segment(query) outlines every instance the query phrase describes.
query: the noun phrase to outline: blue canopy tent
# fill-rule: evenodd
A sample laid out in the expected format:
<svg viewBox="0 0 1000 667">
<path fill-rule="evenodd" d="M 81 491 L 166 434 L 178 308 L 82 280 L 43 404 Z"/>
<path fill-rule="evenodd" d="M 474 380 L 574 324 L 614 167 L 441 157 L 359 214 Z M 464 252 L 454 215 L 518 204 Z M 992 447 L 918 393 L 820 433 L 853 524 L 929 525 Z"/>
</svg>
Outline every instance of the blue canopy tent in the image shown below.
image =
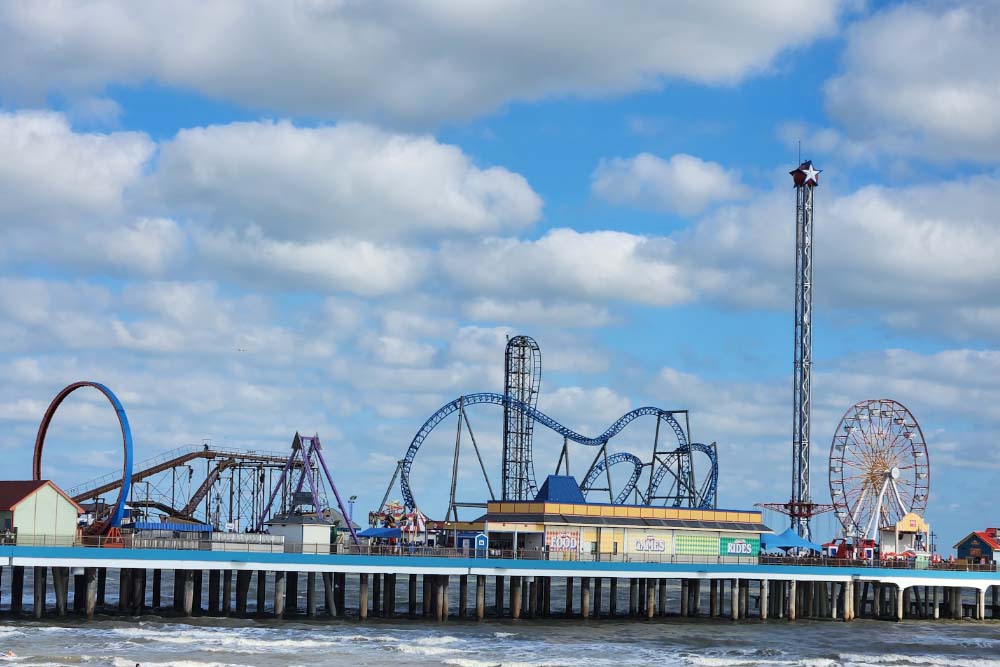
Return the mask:
<svg viewBox="0 0 1000 667">
<path fill-rule="evenodd" d="M 369 528 L 358 533 L 358 538 L 400 538 L 402 534 L 400 528 Z"/>
<path fill-rule="evenodd" d="M 776 549 L 805 549 L 818 552 L 822 552 L 822 547 L 801 537 L 791 527 L 779 534 L 761 534 L 761 548 L 766 551 L 770 551 Z"/>
</svg>

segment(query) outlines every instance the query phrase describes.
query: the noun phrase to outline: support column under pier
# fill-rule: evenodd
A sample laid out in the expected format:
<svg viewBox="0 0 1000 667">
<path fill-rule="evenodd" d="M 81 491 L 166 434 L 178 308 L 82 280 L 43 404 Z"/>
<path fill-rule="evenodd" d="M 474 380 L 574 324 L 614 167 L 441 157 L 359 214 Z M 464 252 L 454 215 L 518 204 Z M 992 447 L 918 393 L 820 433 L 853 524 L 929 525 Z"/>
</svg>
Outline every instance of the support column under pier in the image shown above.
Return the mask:
<svg viewBox="0 0 1000 667">
<path fill-rule="evenodd" d="M 796 616 L 797 581 L 793 580 L 788 581 L 787 616 L 789 621 L 796 621 Z"/>
<path fill-rule="evenodd" d="M 14 566 L 11 578 L 11 595 L 10 610 L 12 615 L 17 615 L 22 613 L 23 605 L 24 566 Z"/>
<path fill-rule="evenodd" d="M 162 587 L 162 569 L 153 569 L 152 593 L 152 597 L 151 601 L 153 609 L 157 610 L 161 607 Z"/>
<path fill-rule="evenodd" d="M 333 617 L 337 615 L 338 610 L 335 599 L 334 573 L 328 572 L 323 572 L 322 576 L 324 592 L 324 600 L 325 612 L 328 617 Z M 415 582 L 416 575 L 411 575 L 411 583 Z"/>
<path fill-rule="evenodd" d="M 476 617 L 477 621 L 483 621 L 485 617 L 486 597 L 486 591 L 487 581 L 485 575 L 476 575 Z"/>
<path fill-rule="evenodd" d="M 227 568 L 223 573 L 222 611 L 223 616 L 229 616 L 232 610 L 233 576 L 233 571 Z"/>
<path fill-rule="evenodd" d="M 85 613 L 88 620 L 92 620 L 95 614 L 97 599 L 97 568 L 85 568 L 84 580 L 85 578 Z"/>
<path fill-rule="evenodd" d="M 766 621 L 768 618 L 769 605 L 770 603 L 769 596 L 770 582 L 761 580 L 759 583 L 759 605 L 760 607 L 759 614 L 761 621 Z"/>
<path fill-rule="evenodd" d="M 209 570 L 208 610 L 210 614 L 218 614 L 220 610 L 219 598 L 220 594 L 220 580 L 221 574 L 219 570 Z"/>
<path fill-rule="evenodd" d="M 282 619 L 284 615 L 286 600 L 286 590 L 287 574 L 285 571 L 277 570 L 274 577 L 274 597 L 273 599 L 274 611 L 275 618 Z"/>
<path fill-rule="evenodd" d="M 306 612 L 308 618 L 317 618 L 316 584 L 316 572 L 308 572 L 306 579 Z"/>
<path fill-rule="evenodd" d="M 236 615 L 242 617 L 247 615 L 247 606 L 252 572 L 248 570 L 238 570 L 236 576 Z"/>
<path fill-rule="evenodd" d="M 34 576 L 33 587 L 33 614 L 36 619 L 42 618 L 45 608 L 45 600 L 47 567 L 33 567 Z"/>
<path fill-rule="evenodd" d="M 358 615 L 361 621 L 367 620 L 368 616 L 368 598 L 369 594 L 368 579 L 368 574 L 362 572 L 359 576 L 359 592 Z"/>
</svg>

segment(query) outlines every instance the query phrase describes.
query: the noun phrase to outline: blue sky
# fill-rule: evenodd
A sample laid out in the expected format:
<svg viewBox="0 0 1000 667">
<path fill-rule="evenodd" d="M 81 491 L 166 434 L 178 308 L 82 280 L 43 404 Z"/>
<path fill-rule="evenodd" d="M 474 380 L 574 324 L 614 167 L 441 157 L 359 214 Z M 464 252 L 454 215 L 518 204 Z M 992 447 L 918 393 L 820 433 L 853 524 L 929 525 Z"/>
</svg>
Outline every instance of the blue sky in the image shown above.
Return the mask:
<svg viewBox="0 0 1000 667">
<path fill-rule="evenodd" d="M 102 380 L 120 395 L 134 424 L 139 459 L 201 440 L 282 451 L 296 429 L 323 435 L 344 491 L 372 507 L 417 428 L 436 407 L 466 392 L 500 390 L 505 335 L 525 332 L 540 341 L 543 359 L 541 408 L 580 432 L 597 433 L 633 406 L 690 408 L 694 439 L 720 443 L 722 506 L 788 499 L 790 464 L 794 192 L 787 174 L 801 153 L 824 170 L 816 202 L 814 500 L 828 501 L 826 457 L 839 416 L 856 401 L 890 396 L 909 406 L 924 428 L 933 468 L 929 518 L 943 545 L 992 523 L 992 482 L 1000 465 L 991 445 L 1000 434 L 1000 304 L 996 296 L 1000 68 L 993 44 L 1000 13 L 988 2 L 624 4 L 415 2 L 400 6 L 348 2 L 307 5 L 192 3 L 6 5 L 0 15 L 0 76 L 0 438 L 12 477 L 28 476 L 35 429 L 48 400 L 65 384 L 80 379 Z M 53 426 L 45 472 L 65 488 L 118 466 L 114 416 L 94 397 L 74 396 Z M 450 436 L 435 434 L 420 453 L 413 480 L 425 512 L 443 515 Z M 500 415 L 483 407 L 471 416 L 497 480 Z M 552 469 L 561 442 L 538 435 L 537 475 Z M 639 424 L 616 447 L 641 452 L 650 447 L 650 426 Z M 459 494 L 475 500 L 485 491 L 469 466 Z"/>
</svg>

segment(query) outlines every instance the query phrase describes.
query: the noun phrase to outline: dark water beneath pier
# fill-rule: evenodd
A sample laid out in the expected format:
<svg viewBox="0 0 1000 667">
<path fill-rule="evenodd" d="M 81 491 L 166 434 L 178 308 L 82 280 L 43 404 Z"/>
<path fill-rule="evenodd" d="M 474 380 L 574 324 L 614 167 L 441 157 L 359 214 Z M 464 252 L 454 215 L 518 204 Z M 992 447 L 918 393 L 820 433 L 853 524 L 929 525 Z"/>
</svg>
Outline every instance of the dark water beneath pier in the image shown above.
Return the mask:
<svg viewBox="0 0 1000 667">
<path fill-rule="evenodd" d="M 806 622 L 732 623 L 721 621 L 670 619 L 656 622 L 555 620 L 545 621 L 452 621 L 442 624 L 372 620 L 363 625 L 354 620 L 278 622 L 203 618 L 188 622 L 149 616 L 138 619 L 98 619 L 91 623 L 76 620 L 65 623 L 17 621 L 0 622 L 0 653 L 13 652 L 14 656 L 0 657 L 0 664 L 40 667 L 68 665 L 168 667 L 289 666 L 355 666 L 370 665 L 489 667 L 495 665 L 533 667 L 621 667 L 626 665 L 732 667 L 759 665 L 815 667 L 861 666 L 918 667 L 931 666 L 982 667 L 1000 664 L 1000 624 L 965 622 Z"/>
</svg>

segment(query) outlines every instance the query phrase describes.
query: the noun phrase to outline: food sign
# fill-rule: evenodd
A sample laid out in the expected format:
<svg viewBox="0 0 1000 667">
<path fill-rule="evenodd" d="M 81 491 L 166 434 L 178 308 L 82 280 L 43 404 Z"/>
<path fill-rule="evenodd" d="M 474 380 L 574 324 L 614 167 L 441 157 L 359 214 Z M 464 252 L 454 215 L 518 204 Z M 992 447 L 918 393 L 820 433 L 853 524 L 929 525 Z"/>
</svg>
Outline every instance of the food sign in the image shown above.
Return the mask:
<svg viewBox="0 0 1000 667">
<path fill-rule="evenodd" d="M 580 535 L 578 530 L 560 530 L 546 532 L 546 545 L 549 551 L 558 551 L 562 552 L 575 551 L 579 551 L 580 539 Z"/>
</svg>

